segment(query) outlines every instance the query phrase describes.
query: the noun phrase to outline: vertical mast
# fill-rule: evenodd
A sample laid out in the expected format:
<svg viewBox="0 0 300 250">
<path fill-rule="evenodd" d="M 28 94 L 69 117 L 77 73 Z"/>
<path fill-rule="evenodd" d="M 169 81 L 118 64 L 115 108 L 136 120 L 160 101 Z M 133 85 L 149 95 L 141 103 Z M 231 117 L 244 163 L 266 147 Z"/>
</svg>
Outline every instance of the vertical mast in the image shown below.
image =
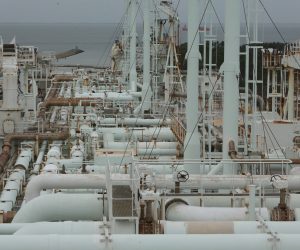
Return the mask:
<svg viewBox="0 0 300 250">
<path fill-rule="evenodd" d="M 143 82 L 142 93 L 142 97 L 144 101 L 143 106 L 143 110 L 149 110 L 151 107 L 151 91 L 150 84 L 151 80 L 150 67 L 150 53 L 151 45 L 150 32 L 151 32 L 150 27 L 150 23 L 151 1 L 153 0 L 145 0 L 143 1 L 144 13 L 143 15 L 144 19 L 144 27 L 143 48 Z"/>
<path fill-rule="evenodd" d="M 229 156 L 228 153 L 229 145 L 229 141 L 234 141 L 235 145 L 238 146 L 238 117 L 239 95 L 239 71 L 240 73 L 239 64 L 240 40 L 240 0 L 226 0 L 225 15 L 225 47 L 224 70 L 224 104 L 223 117 L 224 121 L 223 130 L 223 158 L 228 160 Z M 223 170 L 223 174 L 233 174 L 233 166 L 226 165 Z"/>
<path fill-rule="evenodd" d="M 187 73 L 187 91 L 186 114 L 187 130 L 184 144 L 185 148 L 184 158 L 185 160 L 192 159 L 200 159 L 201 152 L 200 143 L 200 136 L 198 130 L 198 124 L 199 106 L 198 101 L 199 91 L 198 87 L 199 55 L 199 43 L 198 28 L 200 20 L 200 16 L 199 14 L 200 8 L 200 4 L 199 0 L 188 0 L 188 43 L 187 58 L 188 62 Z"/>
<path fill-rule="evenodd" d="M 137 9 L 137 1 L 135 0 L 130 0 L 129 12 L 130 14 L 129 20 L 130 26 L 129 24 L 130 42 L 130 63 L 129 67 L 130 72 L 129 79 L 129 90 L 134 91 L 134 93 L 137 89 L 137 84 L 136 86 L 137 81 L 136 62 L 136 29 Z"/>
</svg>

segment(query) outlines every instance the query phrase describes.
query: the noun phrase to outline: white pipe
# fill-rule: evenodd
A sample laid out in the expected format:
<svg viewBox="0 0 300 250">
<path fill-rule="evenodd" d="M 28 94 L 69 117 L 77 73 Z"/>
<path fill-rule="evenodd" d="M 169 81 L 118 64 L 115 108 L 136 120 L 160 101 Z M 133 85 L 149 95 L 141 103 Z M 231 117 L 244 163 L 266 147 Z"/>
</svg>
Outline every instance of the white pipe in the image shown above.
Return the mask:
<svg viewBox="0 0 300 250">
<path fill-rule="evenodd" d="M 288 102 L 288 120 L 292 121 L 293 119 L 294 121 L 294 91 L 295 87 L 294 76 L 294 70 L 293 68 L 289 68 L 289 83 L 288 81 L 289 86 L 287 102 Z"/>
<path fill-rule="evenodd" d="M 198 31 L 199 27 L 200 17 L 199 13 L 200 7 L 200 0 L 189 0 L 188 3 L 188 51 L 186 56 L 188 61 L 187 74 L 187 91 L 186 114 L 186 118 L 187 126 L 185 139 L 184 146 L 185 146 L 184 159 L 200 159 L 201 154 L 200 139 L 200 135 L 198 131 L 195 127 L 198 122 L 198 117 L 199 109 L 198 111 L 199 101 L 198 103 L 199 87 L 198 75 L 199 67 L 199 38 L 198 33 L 195 40 L 195 35 Z M 193 173 L 195 165 L 191 164 L 185 166 L 185 168 L 188 172 Z"/>
<path fill-rule="evenodd" d="M 76 174 L 56 175 L 47 174 L 36 176 L 31 179 L 27 186 L 24 198 L 27 202 L 36 197 L 39 196 L 41 190 L 46 189 L 99 189 L 106 186 L 106 180 L 105 175 L 74 175 Z M 191 189 L 191 188 L 208 189 L 229 189 L 238 188 L 245 189 L 248 185 L 253 184 L 260 187 L 271 187 L 270 178 L 272 176 L 253 176 L 249 177 L 245 176 L 215 176 L 191 175 L 187 182 L 181 183 L 181 187 Z M 175 180 L 173 175 L 171 174 L 164 175 L 156 174 L 155 177 L 151 176 L 147 176 L 147 181 L 154 184 L 158 188 L 162 188 L 173 189 L 175 185 Z M 288 185 L 290 190 L 300 190 L 300 176 L 283 176 L 283 178 L 287 179 Z M 118 178 L 128 179 L 129 175 L 122 175 Z"/>
<path fill-rule="evenodd" d="M 262 234 L 268 231 L 275 232 L 281 234 L 300 234 L 300 222 L 281 222 L 265 221 L 262 226 L 261 222 L 251 221 L 230 221 L 212 222 L 208 221 L 204 222 L 180 221 L 163 221 L 164 229 L 164 234 Z"/>
<path fill-rule="evenodd" d="M 110 250 L 108 249 L 121 250 L 127 249 L 136 250 L 164 250 L 168 249 L 179 250 L 185 249 L 194 250 L 204 249 L 211 250 L 229 250 L 233 249 L 254 250 L 264 250 L 268 249 L 285 250 L 299 250 L 299 234 L 277 234 L 273 236 L 268 234 L 256 235 L 251 234 L 237 235 L 225 235 L 227 234 L 213 235 L 210 234 L 206 235 L 110 235 L 106 237 L 105 235 L 61 235 L 55 234 L 53 235 L 34 235 L 0 236 L 1 247 L 6 250 L 83 250 Z"/>
<path fill-rule="evenodd" d="M 247 208 L 243 208 L 234 207 L 236 208 L 226 207 L 199 207 L 187 205 L 182 203 L 177 202 L 172 204 L 167 208 L 166 213 L 166 220 L 173 221 L 242 221 L 247 220 L 249 216 L 249 212 Z M 268 210 L 265 208 L 256 208 L 256 212 L 258 212 L 264 220 L 270 220 L 270 216 Z"/>
<path fill-rule="evenodd" d="M 26 203 L 35 198 L 39 196 L 41 191 L 44 189 L 98 189 L 102 188 L 106 186 L 106 182 L 105 175 L 80 175 L 72 174 L 59 175 L 45 174 L 36 176 L 30 180 L 27 186 L 24 199 Z"/>
<path fill-rule="evenodd" d="M 27 170 L 29 166 L 30 162 L 32 158 L 32 150 L 30 149 L 25 149 L 23 150 L 22 150 L 18 157 L 14 166 L 14 168 L 21 168 L 25 170 Z"/>
<path fill-rule="evenodd" d="M 99 134 L 113 133 L 116 140 L 124 139 L 125 140 L 131 138 L 132 140 L 147 141 L 151 141 L 155 139 L 157 140 L 166 141 L 176 141 L 176 139 L 173 133 L 169 127 L 163 127 L 159 129 L 153 128 L 138 128 L 134 129 L 118 128 L 110 128 L 102 127 L 97 130 Z M 84 131 L 88 130 L 92 133 L 92 128 L 88 127 L 83 127 L 80 129 Z"/>
<path fill-rule="evenodd" d="M 130 72 L 129 73 L 129 88 L 132 92 L 137 90 L 136 82 L 137 82 L 136 61 L 136 41 L 137 43 L 136 36 L 137 36 L 136 31 L 136 26 L 138 13 L 137 4 L 136 0 L 130 0 L 129 12 L 130 16 L 130 24 L 128 28 L 129 28 L 130 34 L 130 57 L 129 68 Z"/>
<path fill-rule="evenodd" d="M 34 174 L 38 174 L 38 172 L 39 172 L 41 168 L 41 163 L 43 162 L 44 154 L 45 156 L 45 151 L 47 147 L 48 142 L 47 141 L 43 141 L 43 142 L 40 149 L 38 156 L 34 164 L 32 173 Z"/>
<path fill-rule="evenodd" d="M 148 154 L 155 155 L 176 155 L 177 142 L 148 142 L 150 143 L 142 142 L 134 142 L 130 143 L 126 142 L 115 142 L 114 139 L 114 135 L 109 133 L 107 133 L 103 135 L 104 144 L 104 148 L 109 149 L 117 149 L 119 150 L 132 149 L 136 150 L 136 154 L 139 155 L 150 155 Z"/>
<path fill-rule="evenodd" d="M 72 235 L 85 234 L 99 234 L 103 233 L 103 223 L 101 222 L 89 222 L 85 221 L 77 222 L 70 221 L 66 221 L 64 222 L 44 222 L 30 223 L 24 224 L 13 234 L 16 235 L 29 235 L 36 234 L 34 235 L 49 234 L 55 234 L 64 235 L 68 234 Z M 10 223 L 13 225 L 16 223 Z M 102 225 L 102 230 L 101 228 Z"/>
<path fill-rule="evenodd" d="M 2 234 L 27 235 L 47 235 L 51 234 L 68 235 L 86 235 L 96 234 L 100 235 L 105 233 L 105 227 L 102 221 L 93 222 L 89 221 L 82 221 L 78 222 L 70 221 L 63 222 L 47 222 L 27 223 L 21 224 L 11 223 L 11 227 L 4 226 L 2 230 L 2 225 L 0 223 L 0 236 L 2 231 L 5 232 Z M 114 226 L 114 233 L 119 234 L 134 234 L 135 232 L 135 226 L 133 222 L 127 221 L 115 221 Z"/>
<path fill-rule="evenodd" d="M 51 124 L 55 123 L 57 112 L 59 108 L 58 107 L 54 107 L 54 108 L 51 115 L 50 120 L 50 124 Z"/>
<path fill-rule="evenodd" d="M 239 82 L 239 74 L 240 70 L 239 65 L 240 32 L 240 0 L 226 0 L 225 13 L 225 47 L 224 68 L 223 66 L 224 74 L 224 100 L 223 119 L 224 123 L 223 128 L 223 159 L 230 159 L 228 154 L 229 150 L 229 141 L 234 141 L 235 145 L 238 145 L 238 117 L 239 113 L 238 109 L 239 105 L 239 88 L 238 90 Z M 226 165 L 223 169 L 223 174 L 233 174 L 234 169 L 234 165 Z"/>
<path fill-rule="evenodd" d="M 75 98 L 100 98 L 104 100 L 117 101 L 133 101 L 134 99 L 134 94 L 136 93 L 130 93 L 124 92 L 120 93 L 116 92 L 110 92 L 106 91 L 108 92 L 102 92 L 92 93 L 88 92 L 80 93 L 75 93 Z"/>
<path fill-rule="evenodd" d="M 7 211 L 12 211 L 12 209 L 15 204 L 17 197 L 18 196 L 21 189 L 22 183 L 24 181 L 25 177 L 25 170 L 21 169 L 17 169 L 12 172 L 9 177 L 1 194 L 0 201 L 0 211 L 9 212 Z"/>
<path fill-rule="evenodd" d="M 82 166 L 83 162 L 83 156 L 74 158 L 66 159 L 60 159 L 58 160 L 54 159 L 50 159 L 47 161 L 47 165 L 45 167 L 49 165 L 54 165 L 59 169 L 61 169 L 63 166 L 66 170 L 73 169 L 78 169 Z"/>
<path fill-rule="evenodd" d="M 107 216 L 107 201 L 103 202 L 101 195 L 95 194 L 66 194 L 58 193 L 56 194 L 49 194 L 40 196 L 23 205 L 19 211 L 18 211 L 13 220 L 12 223 L 28 223 L 44 221 L 48 221 L 89 220 L 103 220 L 103 215 Z"/>
<path fill-rule="evenodd" d="M 55 145 L 52 145 L 50 149 L 47 154 L 47 160 L 48 158 L 47 163 L 49 159 L 60 159 L 61 155 L 61 145 L 57 145 L 59 144 Z"/>
<path fill-rule="evenodd" d="M 234 189 L 238 188 L 243 189 L 251 184 L 255 185 L 259 187 L 272 187 L 272 183 L 270 181 L 271 175 L 265 175 L 262 176 L 258 175 L 251 176 L 229 175 L 217 175 L 213 176 L 195 175 L 190 175 L 188 181 L 181 183 L 180 187 L 189 189 L 193 188 L 204 189 Z M 154 183 L 158 188 L 166 188 L 170 189 L 174 188 L 174 184 L 175 180 L 173 175 L 155 175 L 155 177 L 147 176 L 147 180 Z M 287 180 L 289 190 L 300 190 L 300 176 L 293 176 L 290 175 L 286 176 L 281 176 Z"/>
<path fill-rule="evenodd" d="M 254 185 L 250 185 L 248 186 L 249 190 L 249 220 L 255 221 L 256 219 L 255 200 L 256 202 L 255 196 L 256 198 L 256 186 Z"/>
<path fill-rule="evenodd" d="M 151 108 L 151 98 L 152 94 L 151 93 L 152 91 L 150 85 L 151 80 L 151 76 L 150 69 L 151 71 L 150 62 L 151 38 L 150 37 L 151 30 L 150 29 L 150 15 L 152 8 L 150 7 L 152 1 L 150 0 L 144 0 L 143 3 L 143 10 L 144 16 L 143 14 L 144 26 L 143 48 L 143 85 L 142 89 L 143 111 L 148 110 Z"/>
<path fill-rule="evenodd" d="M 103 125 L 110 124 L 129 125 L 134 126 L 154 126 L 169 125 L 171 124 L 171 120 L 169 119 L 161 120 L 163 119 L 151 119 L 133 118 L 105 118 L 101 119 L 101 117 L 98 121 L 99 123 Z"/>
<path fill-rule="evenodd" d="M 28 168 L 31 160 L 32 154 L 32 150 L 26 148 L 22 150 L 17 159 L 14 167 L 14 171 L 11 173 L 6 181 L 6 183 L 0 197 L 0 211 L 9 212 L 7 211 L 12 211 L 13 208 L 16 202 L 18 196 L 22 188 L 22 184 L 25 179 L 25 172 Z"/>
<path fill-rule="evenodd" d="M 25 225 L 27 224 L 19 223 L 21 224 L 17 223 L 1 223 L 0 226 L 0 235 L 9 235 L 14 234 L 14 233 Z"/>
</svg>

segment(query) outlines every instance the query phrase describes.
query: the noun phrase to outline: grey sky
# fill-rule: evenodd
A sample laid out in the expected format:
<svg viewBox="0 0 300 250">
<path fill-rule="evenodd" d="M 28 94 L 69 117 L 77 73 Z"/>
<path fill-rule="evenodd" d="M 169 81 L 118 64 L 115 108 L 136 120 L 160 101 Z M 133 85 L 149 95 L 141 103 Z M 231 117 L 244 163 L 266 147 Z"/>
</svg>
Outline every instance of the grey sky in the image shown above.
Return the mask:
<svg viewBox="0 0 300 250">
<path fill-rule="evenodd" d="M 124 0 L 0 0 L 0 22 L 39 22 L 83 22 L 119 22 L 124 10 Z M 300 17 L 299 13 L 300 5 L 300 0 L 263 0 L 268 10 L 276 22 L 281 23 L 300 23 Z M 222 17 L 224 16 L 224 0 L 213 0 L 219 15 Z M 186 21 L 186 5 L 188 0 L 181 0 L 179 10 L 182 21 Z M 174 0 L 175 4 L 178 0 Z"/>
</svg>

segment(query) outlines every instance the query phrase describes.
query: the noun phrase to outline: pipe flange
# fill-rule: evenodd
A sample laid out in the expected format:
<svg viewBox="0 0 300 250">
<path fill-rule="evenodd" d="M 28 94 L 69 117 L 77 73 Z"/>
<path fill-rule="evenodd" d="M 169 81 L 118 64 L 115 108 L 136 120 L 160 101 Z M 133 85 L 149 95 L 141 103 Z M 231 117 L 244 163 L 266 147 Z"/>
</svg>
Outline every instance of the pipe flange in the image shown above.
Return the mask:
<svg viewBox="0 0 300 250">
<path fill-rule="evenodd" d="M 175 198 L 175 199 L 170 200 L 166 202 L 165 207 L 165 211 L 167 211 L 170 206 L 176 203 L 181 203 L 186 205 L 190 205 L 189 204 L 188 202 L 184 200 L 179 198 Z"/>
</svg>

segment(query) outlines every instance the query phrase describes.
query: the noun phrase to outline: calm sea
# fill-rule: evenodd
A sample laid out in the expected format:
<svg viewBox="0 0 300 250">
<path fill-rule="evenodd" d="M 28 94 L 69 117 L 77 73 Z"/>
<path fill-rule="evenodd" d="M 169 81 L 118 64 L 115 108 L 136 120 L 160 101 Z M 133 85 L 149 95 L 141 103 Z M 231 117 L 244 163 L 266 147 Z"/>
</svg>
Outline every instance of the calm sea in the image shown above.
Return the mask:
<svg viewBox="0 0 300 250">
<path fill-rule="evenodd" d="M 0 34 L 5 42 L 9 42 L 15 35 L 17 43 L 24 45 L 33 45 L 38 47 L 40 51 L 53 51 L 60 52 L 77 47 L 85 51 L 86 52 L 72 57 L 66 60 L 64 59 L 60 61 L 60 63 L 67 64 L 77 64 L 102 65 L 109 62 L 110 52 L 111 47 L 114 40 L 119 38 L 121 31 L 118 27 L 118 24 L 105 23 L 93 24 L 45 24 L 19 23 L 4 24 L 0 24 Z M 293 41 L 300 38 L 300 33 L 299 24 L 279 24 L 278 27 L 286 41 Z M 260 32 L 261 36 L 264 41 L 283 42 L 280 36 L 273 26 L 266 24 L 268 25 L 260 26 Z M 218 36 L 221 41 L 223 35 L 221 29 L 218 27 Z M 182 42 L 186 41 L 186 32 L 182 32 L 181 37 Z M 140 35 L 138 40 L 142 40 L 142 36 Z M 140 26 L 138 30 L 142 30 Z"/>
</svg>

